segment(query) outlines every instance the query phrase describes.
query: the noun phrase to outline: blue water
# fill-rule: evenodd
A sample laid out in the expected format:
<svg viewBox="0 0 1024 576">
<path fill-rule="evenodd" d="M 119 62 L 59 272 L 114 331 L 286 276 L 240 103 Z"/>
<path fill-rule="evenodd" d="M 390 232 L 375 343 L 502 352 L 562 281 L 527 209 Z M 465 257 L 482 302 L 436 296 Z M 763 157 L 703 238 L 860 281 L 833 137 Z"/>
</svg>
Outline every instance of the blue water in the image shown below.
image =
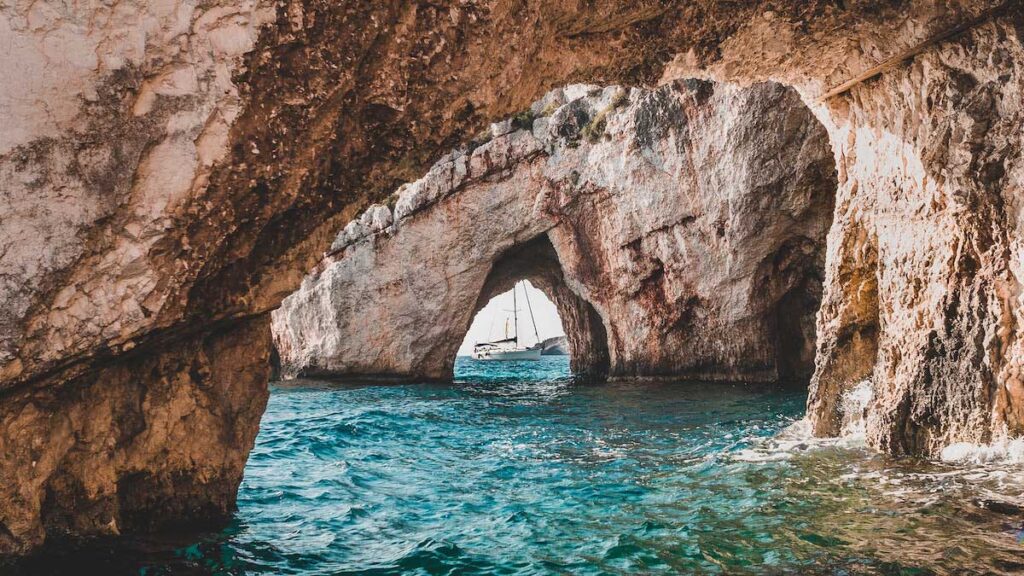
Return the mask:
<svg viewBox="0 0 1024 576">
<path fill-rule="evenodd" d="M 736 385 L 706 384 L 583 383 L 570 379 L 566 357 L 547 357 L 539 363 L 481 363 L 459 358 L 455 385 L 363 386 L 308 381 L 274 386 L 239 494 L 238 511 L 230 528 L 169 546 L 111 552 L 117 566 L 146 574 L 781 574 L 893 574 L 1014 573 L 1024 568 L 1020 539 L 1021 518 L 1004 509 L 994 513 L 980 498 L 1014 498 L 1024 490 L 1007 471 L 952 469 L 929 463 L 886 460 L 850 443 L 783 442 L 773 438 L 802 416 L 806 394 Z"/>
</svg>

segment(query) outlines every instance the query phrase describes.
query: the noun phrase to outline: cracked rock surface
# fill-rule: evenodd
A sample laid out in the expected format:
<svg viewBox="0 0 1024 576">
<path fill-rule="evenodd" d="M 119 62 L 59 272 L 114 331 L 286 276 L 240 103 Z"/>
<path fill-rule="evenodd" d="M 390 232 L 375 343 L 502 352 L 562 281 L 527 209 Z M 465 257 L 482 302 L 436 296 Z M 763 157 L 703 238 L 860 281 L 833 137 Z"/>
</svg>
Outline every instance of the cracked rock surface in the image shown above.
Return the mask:
<svg viewBox="0 0 1024 576">
<path fill-rule="evenodd" d="M 189 521 L 192 502 L 213 516 L 229 509 L 255 431 L 270 335 L 268 314 L 316 267 L 346 224 L 486 129 L 493 122 L 516 115 L 553 88 L 581 82 L 649 87 L 693 76 L 745 87 L 769 80 L 792 87 L 826 129 L 838 178 L 835 219 L 826 239 L 825 274 L 809 413 L 819 435 L 838 432 L 844 391 L 865 378 L 874 382 L 867 429 L 871 445 L 892 453 L 932 454 L 951 441 L 983 442 L 1024 433 L 1024 269 L 1021 138 L 1023 10 L 1015 1 L 953 38 L 921 47 L 925 40 L 1005 4 L 997 0 L 796 0 L 752 2 L 568 0 L 329 3 L 299 0 L 277 2 L 72 2 L 11 0 L 0 9 L 0 350 L 0 553 L 30 552 L 49 535 L 91 536 L 151 529 L 132 519 L 157 510 L 166 521 Z M 600 334 L 599 298 L 581 304 L 582 287 L 569 286 L 571 242 L 544 234 L 567 272 L 561 282 L 549 259 L 536 265 L 587 335 Z M 428 188 L 386 213 L 380 210 L 350 230 L 352 237 L 387 229 L 435 192 Z M 820 94 L 888 58 L 920 47 L 913 56 L 825 102 Z M 481 294 L 501 287 L 503 274 L 490 276 Z M 494 139 L 518 130 L 511 123 L 489 133 Z M 637 218 L 660 218 L 637 204 Z M 641 245 L 645 258 L 663 248 Z M 619 349 L 638 351 L 627 339 Z"/>
<path fill-rule="evenodd" d="M 273 316 L 273 329 L 284 375 L 347 375 L 450 379 L 454 356 L 476 311 L 495 293 L 493 277 L 507 277 L 505 289 L 518 277 L 529 278 L 546 290 L 559 307 L 577 371 L 617 376 L 759 381 L 808 378 L 813 367 L 814 319 L 820 299 L 826 236 L 832 217 L 836 178 L 826 132 L 794 92 L 772 83 L 742 89 L 700 81 L 679 81 L 653 91 L 615 87 L 571 86 L 548 94 L 525 113 L 493 126 L 484 141 L 446 156 L 422 178 L 399 188 L 393 196 L 394 217 L 387 205 L 374 205 L 344 228 L 333 243 L 333 252 Z M 587 325 L 588 315 L 575 313 L 574 305 L 595 311 L 599 327 Z"/>
</svg>

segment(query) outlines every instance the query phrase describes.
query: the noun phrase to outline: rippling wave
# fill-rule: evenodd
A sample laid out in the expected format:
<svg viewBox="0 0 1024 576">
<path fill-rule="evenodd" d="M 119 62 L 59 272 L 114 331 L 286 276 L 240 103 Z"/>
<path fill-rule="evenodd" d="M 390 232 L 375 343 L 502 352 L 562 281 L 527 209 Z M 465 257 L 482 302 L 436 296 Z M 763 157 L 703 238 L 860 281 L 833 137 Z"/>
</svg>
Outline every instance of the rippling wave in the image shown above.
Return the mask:
<svg viewBox="0 0 1024 576">
<path fill-rule="evenodd" d="M 190 536 L 188 543 L 92 553 L 112 566 L 150 575 L 170 573 L 264 574 L 970 574 L 1015 574 L 1024 570 L 1022 539 L 1024 480 L 1021 467 L 1010 462 L 975 467 L 884 458 L 867 450 L 856 440 L 812 441 L 801 418 L 806 394 L 739 385 L 705 384 L 580 383 L 569 378 L 566 357 L 547 357 L 540 364 L 479 363 L 460 358 L 455 385 L 362 386 L 303 381 L 275 387 L 242 485 L 234 524 L 222 532 Z"/>
</svg>

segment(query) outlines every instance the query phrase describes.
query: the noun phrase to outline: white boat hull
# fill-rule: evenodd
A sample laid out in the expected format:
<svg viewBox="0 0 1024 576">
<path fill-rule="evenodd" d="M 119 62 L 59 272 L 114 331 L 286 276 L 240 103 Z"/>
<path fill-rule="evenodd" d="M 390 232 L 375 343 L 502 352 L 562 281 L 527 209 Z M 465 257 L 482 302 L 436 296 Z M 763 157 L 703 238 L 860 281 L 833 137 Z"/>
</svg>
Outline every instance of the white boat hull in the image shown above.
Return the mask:
<svg viewBox="0 0 1024 576">
<path fill-rule="evenodd" d="M 488 361 L 531 361 L 540 360 L 542 351 L 539 349 L 509 350 L 490 350 L 474 351 L 472 357 L 477 360 Z"/>
</svg>

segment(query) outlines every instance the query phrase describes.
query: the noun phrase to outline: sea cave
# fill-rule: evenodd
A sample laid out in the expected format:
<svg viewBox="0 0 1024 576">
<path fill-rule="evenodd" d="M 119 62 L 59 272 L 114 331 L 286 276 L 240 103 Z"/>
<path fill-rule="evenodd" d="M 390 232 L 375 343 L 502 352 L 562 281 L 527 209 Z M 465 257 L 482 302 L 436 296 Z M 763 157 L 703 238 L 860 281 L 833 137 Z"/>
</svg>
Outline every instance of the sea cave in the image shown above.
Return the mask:
<svg viewBox="0 0 1024 576">
<path fill-rule="evenodd" d="M 0 569 L 17 574 L 63 573 L 84 564 L 109 573 L 577 574 L 634 573 L 1009 574 L 1024 571 L 1024 158 L 1024 6 L 1019 1 L 843 0 L 723 2 L 509 1 L 326 3 L 307 0 L 70 5 L 48 0 L 2 6 L 0 112 Z M 482 309 L 517 286 L 529 289 L 564 336 L 564 351 L 510 364 L 466 355 L 467 335 Z M 542 334 L 518 317 L 499 343 L 543 347 Z"/>
</svg>

